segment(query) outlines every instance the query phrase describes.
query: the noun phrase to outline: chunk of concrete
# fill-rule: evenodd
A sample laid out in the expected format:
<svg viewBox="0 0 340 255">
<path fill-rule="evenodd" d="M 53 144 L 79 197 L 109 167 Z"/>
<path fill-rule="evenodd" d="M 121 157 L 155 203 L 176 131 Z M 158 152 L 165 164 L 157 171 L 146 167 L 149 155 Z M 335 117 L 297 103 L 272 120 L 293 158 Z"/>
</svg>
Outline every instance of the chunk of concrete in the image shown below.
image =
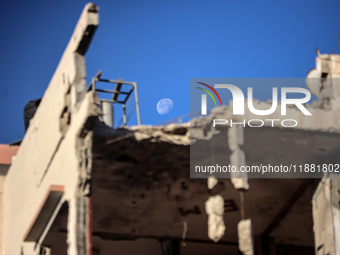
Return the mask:
<svg viewBox="0 0 340 255">
<path fill-rule="evenodd" d="M 230 163 L 231 165 L 236 167 L 237 171 L 238 172 L 231 172 L 230 174 L 231 176 L 231 180 L 235 188 L 235 189 L 242 190 L 248 190 L 249 188 L 248 180 L 248 176 L 246 172 L 240 172 L 240 170 L 242 166 L 246 166 L 245 155 L 243 151 L 239 148 L 233 152 L 230 156 Z"/>
<path fill-rule="evenodd" d="M 209 238 L 215 242 L 217 242 L 223 237 L 225 230 L 225 226 L 223 217 L 224 213 L 224 200 L 222 196 L 220 195 L 215 195 L 217 196 L 212 196 L 206 201 L 205 206 L 206 213 L 208 214 L 208 234 Z"/>
<path fill-rule="evenodd" d="M 212 176 L 208 178 L 207 183 L 209 189 L 211 189 L 216 185 L 218 181 L 215 177 Z"/>
<path fill-rule="evenodd" d="M 239 250 L 245 255 L 253 255 L 254 253 L 254 241 L 252 224 L 250 219 L 245 219 L 247 220 L 241 220 L 238 224 L 238 234 L 239 246 Z"/>
</svg>

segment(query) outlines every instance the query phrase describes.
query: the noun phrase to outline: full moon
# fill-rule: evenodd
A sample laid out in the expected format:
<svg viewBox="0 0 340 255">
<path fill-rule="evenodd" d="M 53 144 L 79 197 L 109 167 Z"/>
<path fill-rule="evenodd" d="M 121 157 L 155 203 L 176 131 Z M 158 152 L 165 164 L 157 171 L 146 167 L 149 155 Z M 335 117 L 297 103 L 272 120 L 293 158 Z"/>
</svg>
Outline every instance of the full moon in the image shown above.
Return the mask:
<svg viewBox="0 0 340 255">
<path fill-rule="evenodd" d="M 173 101 L 171 99 L 167 98 L 164 98 L 160 100 L 159 101 L 157 104 L 157 111 L 160 115 L 164 115 L 170 112 L 173 107 Z"/>
</svg>

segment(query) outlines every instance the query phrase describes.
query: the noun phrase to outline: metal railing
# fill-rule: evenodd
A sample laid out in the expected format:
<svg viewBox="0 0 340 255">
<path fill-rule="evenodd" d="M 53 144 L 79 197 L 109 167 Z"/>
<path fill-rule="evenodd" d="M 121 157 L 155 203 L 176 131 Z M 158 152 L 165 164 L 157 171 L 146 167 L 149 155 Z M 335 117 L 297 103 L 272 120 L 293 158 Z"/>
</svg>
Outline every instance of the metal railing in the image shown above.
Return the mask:
<svg viewBox="0 0 340 255">
<path fill-rule="evenodd" d="M 92 90 L 94 92 L 112 94 L 112 98 L 111 99 L 107 99 L 99 98 L 100 102 L 105 102 L 122 104 L 123 110 L 123 114 L 124 126 L 127 126 L 126 103 L 130 96 L 131 96 L 132 92 L 135 92 L 136 113 L 137 117 L 137 121 L 138 125 L 141 125 L 139 102 L 137 84 L 136 82 L 129 82 L 125 81 L 122 79 L 115 80 L 105 79 L 101 79 L 100 77 L 101 73 L 99 72 L 96 77 L 92 78 L 92 80 L 89 87 L 88 86 L 88 91 Z M 114 90 L 106 89 L 96 88 L 96 83 L 98 82 L 111 83 L 116 84 L 115 88 Z M 121 91 L 121 90 L 124 85 L 130 86 L 130 87 L 127 92 Z M 125 97 L 122 99 L 118 99 L 119 95 L 123 95 Z"/>
</svg>

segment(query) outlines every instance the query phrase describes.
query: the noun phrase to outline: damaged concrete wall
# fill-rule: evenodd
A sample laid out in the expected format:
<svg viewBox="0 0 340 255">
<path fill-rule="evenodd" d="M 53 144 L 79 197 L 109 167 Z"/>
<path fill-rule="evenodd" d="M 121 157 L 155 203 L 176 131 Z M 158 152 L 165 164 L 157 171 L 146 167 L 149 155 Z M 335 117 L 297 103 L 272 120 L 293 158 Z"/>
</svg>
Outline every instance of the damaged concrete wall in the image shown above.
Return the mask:
<svg viewBox="0 0 340 255">
<path fill-rule="evenodd" d="M 76 202 L 86 195 L 86 183 L 89 176 L 89 165 L 83 166 L 83 162 L 86 161 L 84 153 L 92 143 L 88 143 L 93 121 L 99 114 L 94 94 L 86 93 L 85 66 L 84 55 L 89 45 L 98 23 L 98 8 L 92 4 L 87 4 L 84 9 L 72 36 L 47 89 L 36 113 L 30 124 L 19 151 L 9 171 L 6 181 L 5 197 L 6 201 L 5 214 L 6 218 L 5 223 L 5 248 L 2 254 L 32 254 L 34 246 L 31 242 L 38 242 L 37 238 L 24 242 L 25 238 L 30 235 L 38 222 L 46 197 L 52 186 L 59 187 L 62 193 L 61 200 L 69 202 L 69 213 L 68 254 L 86 254 L 87 251 L 80 253 L 77 245 L 80 241 L 78 229 L 79 207 Z M 88 208 L 84 201 L 82 206 Z"/>
</svg>

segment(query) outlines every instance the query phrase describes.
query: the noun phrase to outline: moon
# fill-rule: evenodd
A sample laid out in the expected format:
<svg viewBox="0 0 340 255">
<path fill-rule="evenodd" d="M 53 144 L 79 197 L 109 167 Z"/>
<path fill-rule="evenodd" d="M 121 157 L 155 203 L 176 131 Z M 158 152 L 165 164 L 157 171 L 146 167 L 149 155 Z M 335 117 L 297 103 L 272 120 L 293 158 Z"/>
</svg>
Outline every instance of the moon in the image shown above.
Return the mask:
<svg viewBox="0 0 340 255">
<path fill-rule="evenodd" d="M 160 115 L 164 115 L 170 112 L 173 107 L 173 101 L 171 99 L 167 98 L 162 98 L 164 99 L 159 100 L 157 104 L 157 111 Z"/>
</svg>

